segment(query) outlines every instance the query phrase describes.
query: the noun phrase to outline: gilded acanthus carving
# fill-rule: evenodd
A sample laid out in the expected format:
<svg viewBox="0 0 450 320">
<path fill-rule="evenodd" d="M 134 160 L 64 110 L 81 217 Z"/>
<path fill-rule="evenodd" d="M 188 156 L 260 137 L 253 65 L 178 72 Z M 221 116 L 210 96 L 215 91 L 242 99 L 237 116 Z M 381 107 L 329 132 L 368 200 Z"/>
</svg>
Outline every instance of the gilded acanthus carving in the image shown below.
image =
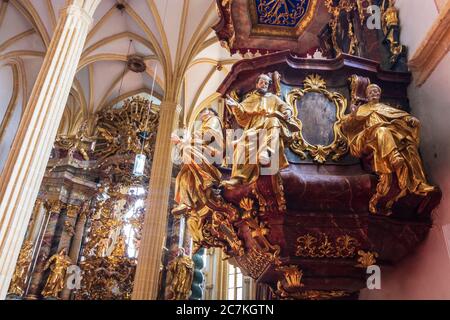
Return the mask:
<svg viewBox="0 0 450 320">
<path fill-rule="evenodd" d="M 297 245 L 296 256 L 300 257 L 319 258 L 348 258 L 356 256 L 356 253 L 360 245 L 359 241 L 353 237 L 346 235 L 340 236 L 330 240 L 329 236 L 325 234 L 321 234 L 317 236 L 314 236 L 310 234 L 306 234 L 297 238 Z"/>
<path fill-rule="evenodd" d="M 376 258 L 378 258 L 378 253 L 374 252 L 359 250 L 358 252 L 358 256 L 359 256 L 357 260 L 358 264 L 354 266 L 356 267 L 365 269 L 371 266 L 376 264 Z"/>
<path fill-rule="evenodd" d="M 379 177 L 376 193 L 371 199 L 369 205 L 370 212 L 375 213 L 379 212 L 378 203 L 385 198 L 387 202 L 381 210 L 389 215 L 394 204 L 409 193 L 424 196 L 435 190 L 426 180 L 421 159 L 418 150 L 420 138 L 420 121 L 405 112 L 380 102 L 381 94 L 381 88 L 374 84 L 367 86 L 366 92 L 368 103 L 362 105 L 344 118 L 343 131 L 347 136 L 352 155 L 361 158 L 371 158 L 372 169 Z M 399 191 L 392 195 L 390 191 L 395 181 Z"/>
<path fill-rule="evenodd" d="M 306 153 L 309 153 L 314 160 L 319 163 L 324 163 L 331 157 L 333 161 L 337 161 L 343 157 L 348 151 L 348 144 L 341 127 L 345 112 L 347 108 L 347 101 L 342 94 L 335 92 L 331 92 L 327 90 L 326 83 L 319 75 L 309 75 L 304 81 L 304 89 L 293 89 L 287 96 L 287 100 L 293 108 L 295 117 L 297 117 L 299 112 L 297 107 L 299 102 L 307 95 L 314 93 L 322 95 L 332 103 L 336 109 L 335 114 L 336 120 L 333 125 L 333 132 L 334 138 L 330 145 L 315 145 L 308 142 L 304 137 L 302 133 L 303 129 L 298 132 L 294 133 L 290 148 L 302 158 L 306 158 Z M 301 125 L 301 120 L 297 120 L 299 121 Z"/>
<path fill-rule="evenodd" d="M 347 292 L 338 290 L 330 291 L 308 290 L 304 289 L 305 285 L 302 281 L 303 275 L 303 271 L 299 269 L 299 267 L 295 265 L 279 266 L 276 270 L 283 273 L 283 279 L 277 281 L 277 289 L 274 293 L 275 297 L 282 300 L 327 300 L 341 298 L 345 297 L 349 295 Z"/>
<path fill-rule="evenodd" d="M 276 269 L 277 271 L 282 272 L 283 272 L 284 278 L 284 282 L 280 280 L 277 285 L 278 288 L 282 288 L 286 290 L 297 290 L 305 286 L 302 282 L 303 272 L 303 271 L 298 268 L 299 267 L 294 265 L 290 265 L 288 266 L 281 266 Z"/>
</svg>

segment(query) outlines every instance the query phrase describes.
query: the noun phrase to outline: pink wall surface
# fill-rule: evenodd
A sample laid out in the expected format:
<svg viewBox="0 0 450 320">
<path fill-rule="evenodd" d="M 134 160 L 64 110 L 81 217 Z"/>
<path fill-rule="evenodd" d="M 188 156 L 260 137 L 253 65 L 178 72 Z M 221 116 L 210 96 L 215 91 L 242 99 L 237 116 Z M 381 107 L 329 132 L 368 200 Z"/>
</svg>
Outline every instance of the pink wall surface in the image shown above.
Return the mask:
<svg viewBox="0 0 450 320">
<path fill-rule="evenodd" d="M 381 290 L 363 290 L 359 299 L 399 299 L 403 300 L 432 299 L 450 299 L 450 73 L 450 54 L 447 55 L 422 87 L 411 85 L 409 92 L 412 114 L 419 118 L 422 124 L 422 132 L 421 151 L 429 181 L 442 189 L 443 199 L 440 205 L 433 214 L 433 226 L 426 241 L 412 254 L 395 266 L 381 268 Z M 434 19 L 438 16 L 433 0 L 398 0 L 397 4 L 401 10 L 403 44 L 417 47 L 428 31 L 429 20 L 426 24 L 415 24 L 411 22 L 427 19 Z M 428 1 L 430 15 L 423 15 L 428 11 L 423 8 Z"/>
</svg>

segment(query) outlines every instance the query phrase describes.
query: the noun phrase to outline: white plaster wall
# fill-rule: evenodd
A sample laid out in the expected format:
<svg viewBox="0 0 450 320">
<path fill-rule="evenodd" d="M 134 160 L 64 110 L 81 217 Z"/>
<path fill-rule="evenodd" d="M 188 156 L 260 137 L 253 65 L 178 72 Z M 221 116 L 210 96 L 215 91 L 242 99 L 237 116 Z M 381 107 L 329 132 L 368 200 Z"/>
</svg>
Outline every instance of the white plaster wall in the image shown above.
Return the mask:
<svg viewBox="0 0 450 320">
<path fill-rule="evenodd" d="M 13 75 L 11 67 L 6 65 L 0 66 L 0 122 L 3 120 L 5 113 L 12 95 L 13 87 Z"/>
<path fill-rule="evenodd" d="M 436 6 L 434 0 L 396 0 L 396 6 L 400 12 L 400 17 L 402 32 L 401 39 L 403 44 L 407 45 L 410 53 L 410 57 L 411 57 L 425 37 L 428 31 L 434 22 L 438 15 L 438 11 Z"/>
<path fill-rule="evenodd" d="M 23 98 L 21 93 L 19 93 L 14 111 L 11 117 L 8 125 L 0 142 L 0 173 L 2 172 L 14 139 L 21 119 L 22 113 L 22 109 L 21 107 L 23 102 Z"/>
</svg>

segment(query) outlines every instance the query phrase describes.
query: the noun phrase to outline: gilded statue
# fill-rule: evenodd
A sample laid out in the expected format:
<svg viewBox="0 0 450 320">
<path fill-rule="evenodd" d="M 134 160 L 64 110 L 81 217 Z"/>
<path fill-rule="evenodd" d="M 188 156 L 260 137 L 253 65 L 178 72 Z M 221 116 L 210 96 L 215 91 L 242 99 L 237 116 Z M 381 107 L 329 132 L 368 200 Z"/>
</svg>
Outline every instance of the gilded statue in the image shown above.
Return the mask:
<svg viewBox="0 0 450 320">
<path fill-rule="evenodd" d="M 85 161 L 89 161 L 90 159 L 89 152 L 92 148 L 97 138 L 98 137 L 89 135 L 89 124 L 87 119 L 81 125 L 79 129 L 75 135 L 59 135 L 56 140 L 56 143 L 65 148 L 69 149 L 69 157 L 73 157 L 73 154 L 78 151 L 82 156 Z"/>
<path fill-rule="evenodd" d="M 26 241 L 23 246 L 19 254 L 19 256 L 10 286 L 8 294 L 18 296 L 23 296 L 24 292 L 28 270 L 32 259 L 33 251 L 33 243 L 29 241 Z"/>
<path fill-rule="evenodd" d="M 403 111 L 389 106 L 380 102 L 382 90 L 378 85 L 372 84 L 366 88 L 367 103 L 361 106 L 345 117 L 343 125 L 343 130 L 349 141 L 350 150 L 353 156 L 361 158 L 373 158 L 372 163 L 373 170 L 379 177 L 376 193 L 371 199 L 369 205 L 370 212 L 376 213 L 379 201 L 389 195 L 395 176 L 400 191 L 397 195 L 389 196 L 385 209 L 388 214 L 394 203 L 409 193 L 424 196 L 436 189 L 427 183 L 421 159 L 418 151 L 420 135 L 420 123 L 418 119 Z"/>
<path fill-rule="evenodd" d="M 167 281 L 169 285 L 169 289 L 172 295 L 171 300 L 187 300 L 190 296 L 193 279 L 194 271 L 194 262 L 189 256 L 185 255 L 185 252 L 183 248 L 180 248 L 178 256 L 168 264 L 168 276 Z"/>
<path fill-rule="evenodd" d="M 287 167 L 288 163 L 284 151 L 284 143 L 292 138 L 292 133 L 301 131 L 301 125 L 294 116 L 293 108 L 275 94 L 269 92 L 269 87 L 273 82 L 273 78 L 266 74 L 262 74 L 257 78 L 256 90 L 247 95 L 243 102 L 240 103 L 228 95 L 226 103 L 231 110 L 239 125 L 243 128 L 244 132 L 241 138 L 234 142 L 235 148 L 233 158 L 232 175 L 230 180 L 222 183 L 226 188 L 232 188 L 241 184 L 250 184 L 254 182 L 259 178 L 262 167 L 269 167 L 276 170 L 268 170 L 270 175 L 275 175 L 279 170 Z"/>
<path fill-rule="evenodd" d="M 389 46 L 390 56 L 390 64 L 393 65 L 397 62 L 401 54 L 402 54 L 407 50 L 400 42 L 400 27 L 399 14 L 398 10 L 395 6 L 395 0 L 383 0 L 382 8 L 384 9 L 382 16 L 382 24 L 383 32 L 385 36 L 384 42 Z"/>
<path fill-rule="evenodd" d="M 112 256 L 115 257 L 126 257 L 126 237 L 121 234 L 117 239 L 116 244 L 112 253 Z"/>
<path fill-rule="evenodd" d="M 221 159 L 223 151 L 223 135 L 221 122 L 216 112 L 211 109 L 206 109 L 200 115 L 201 123 L 201 127 L 195 132 L 193 136 L 182 139 L 176 135 L 172 135 L 172 141 L 180 150 L 182 157 L 182 167 L 176 179 L 175 191 L 175 195 L 174 199 L 177 205 L 171 212 L 176 216 L 188 213 L 188 225 L 195 242 L 200 242 L 203 238 L 202 233 L 203 215 L 209 213 L 206 205 L 212 197 L 213 187 L 218 187 L 222 174 L 214 164 L 214 158 Z"/>
<path fill-rule="evenodd" d="M 223 147 L 223 138 L 222 125 L 217 113 L 213 110 L 208 108 L 203 111 L 200 116 L 201 122 L 201 127 L 196 131 L 192 137 L 188 137 L 183 140 L 177 135 L 172 135 L 172 142 L 179 147 L 182 155 L 182 161 L 183 165 L 180 172 L 177 177 L 175 188 L 175 201 L 178 205 L 173 211 L 174 214 L 180 213 L 188 209 L 197 209 L 203 206 L 210 198 L 211 188 L 218 185 L 222 176 L 220 172 L 215 165 L 214 158 L 222 159 Z"/>
<path fill-rule="evenodd" d="M 72 263 L 71 259 L 67 254 L 67 249 L 65 248 L 58 253 L 52 256 L 47 262 L 44 268 L 44 270 L 50 269 L 50 273 L 44 288 L 42 292 L 42 296 L 46 298 L 58 298 L 60 292 L 64 289 L 65 285 L 66 272 L 68 268 Z"/>
</svg>

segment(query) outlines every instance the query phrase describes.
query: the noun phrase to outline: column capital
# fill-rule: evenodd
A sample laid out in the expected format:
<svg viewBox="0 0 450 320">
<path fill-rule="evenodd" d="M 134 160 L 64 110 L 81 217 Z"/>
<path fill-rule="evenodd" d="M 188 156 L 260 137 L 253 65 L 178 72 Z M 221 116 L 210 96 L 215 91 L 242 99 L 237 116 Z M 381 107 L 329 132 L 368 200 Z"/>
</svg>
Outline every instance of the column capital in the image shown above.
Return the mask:
<svg viewBox="0 0 450 320">
<path fill-rule="evenodd" d="M 66 15 L 69 16 L 75 16 L 84 22 L 88 25 L 92 24 L 93 20 L 93 18 L 86 9 L 77 4 L 70 4 L 64 9 L 63 9 Z"/>
<path fill-rule="evenodd" d="M 160 106 L 160 110 L 164 110 L 163 109 L 177 112 L 181 112 L 182 107 L 179 103 L 171 101 L 162 101 Z"/>
</svg>

